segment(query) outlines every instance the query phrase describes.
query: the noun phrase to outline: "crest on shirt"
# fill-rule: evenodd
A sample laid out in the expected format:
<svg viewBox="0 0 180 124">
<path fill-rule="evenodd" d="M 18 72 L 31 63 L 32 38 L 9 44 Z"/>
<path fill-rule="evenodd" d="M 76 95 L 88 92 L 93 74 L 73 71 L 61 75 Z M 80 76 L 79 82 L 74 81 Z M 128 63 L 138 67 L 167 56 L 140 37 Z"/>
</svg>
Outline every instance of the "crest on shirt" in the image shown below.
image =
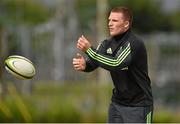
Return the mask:
<svg viewBox="0 0 180 124">
<path fill-rule="evenodd" d="M 110 48 L 108 48 L 106 52 L 109 54 L 112 54 L 112 49 Z"/>
</svg>

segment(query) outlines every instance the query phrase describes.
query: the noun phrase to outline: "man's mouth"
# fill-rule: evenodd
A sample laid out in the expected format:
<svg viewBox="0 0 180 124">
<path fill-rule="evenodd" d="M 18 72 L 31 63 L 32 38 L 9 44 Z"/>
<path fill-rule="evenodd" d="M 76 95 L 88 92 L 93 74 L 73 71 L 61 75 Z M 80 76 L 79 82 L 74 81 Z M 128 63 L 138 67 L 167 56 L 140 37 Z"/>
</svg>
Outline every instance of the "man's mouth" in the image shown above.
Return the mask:
<svg viewBox="0 0 180 124">
<path fill-rule="evenodd" d="M 109 28 L 109 31 L 113 31 L 113 28 Z"/>
</svg>

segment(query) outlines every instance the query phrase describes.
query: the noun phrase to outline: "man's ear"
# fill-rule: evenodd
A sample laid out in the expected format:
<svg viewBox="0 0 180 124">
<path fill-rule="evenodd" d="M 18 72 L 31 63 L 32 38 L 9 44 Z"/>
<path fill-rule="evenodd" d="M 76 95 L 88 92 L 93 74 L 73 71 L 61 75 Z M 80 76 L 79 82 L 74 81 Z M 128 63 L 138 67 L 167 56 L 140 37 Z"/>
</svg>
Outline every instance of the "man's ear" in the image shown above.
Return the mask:
<svg viewBox="0 0 180 124">
<path fill-rule="evenodd" d="M 130 25 L 129 21 L 125 21 L 125 25 L 124 26 L 125 28 L 129 27 L 129 23 Z"/>
</svg>

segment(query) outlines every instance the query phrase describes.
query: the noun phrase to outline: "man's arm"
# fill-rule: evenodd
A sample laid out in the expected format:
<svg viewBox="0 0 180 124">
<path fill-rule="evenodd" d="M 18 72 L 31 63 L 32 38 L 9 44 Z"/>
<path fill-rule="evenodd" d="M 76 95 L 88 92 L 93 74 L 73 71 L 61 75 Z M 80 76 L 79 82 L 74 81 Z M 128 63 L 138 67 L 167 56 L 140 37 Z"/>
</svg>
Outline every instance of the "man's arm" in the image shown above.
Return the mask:
<svg viewBox="0 0 180 124">
<path fill-rule="evenodd" d="M 119 50 L 116 55 L 115 57 L 110 56 L 102 54 L 103 53 L 100 53 L 96 50 L 92 48 L 90 43 L 89 42 L 86 38 L 82 36 L 83 37 L 80 37 L 77 44 L 77 48 L 82 51 L 86 53 L 92 60 L 95 64 L 96 63 L 103 68 L 110 71 L 115 71 L 123 68 L 128 66 L 130 64 L 131 60 L 131 52 L 130 43 L 127 42 L 126 46 L 122 49 L 119 49 Z"/>
<path fill-rule="evenodd" d="M 123 49 L 119 49 L 115 57 L 110 56 L 99 53 L 94 49 L 92 47 L 87 50 L 86 53 L 87 55 L 99 64 L 99 66 L 100 66 L 105 69 L 111 71 L 115 71 L 126 67 L 130 64 L 131 60 L 131 52 L 130 43 L 128 43 Z"/>
<path fill-rule="evenodd" d="M 93 62 L 93 60 L 88 57 L 86 59 L 86 68 L 82 71 L 87 72 L 89 72 L 94 71 L 97 67 L 98 69 L 98 65 L 97 64 Z"/>
<path fill-rule="evenodd" d="M 85 62 L 84 66 L 85 64 L 85 66 L 83 70 L 80 70 L 86 72 L 90 72 L 94 70 L 99 67 L 99 65 L 95 60 L 88 56 L 83 60 Z M 103 42 L 99 43 L 99 44 L 96 49 L 96 52 L 101 53 L 105 53 L 105 44 L 104 46 L 105 42 L 104 40 Z M 82 51 L 84 51 L 80 49 L 83 49 L 83 45 L 78 43 L 77 44 L 77 48 L 81 50 Z M 86 45 L 90 47 L 91 45 L 92 44 L 88 44 Z M 79 38 L 79 40 L 83 38 L 83 36 Z"/>
</svg>

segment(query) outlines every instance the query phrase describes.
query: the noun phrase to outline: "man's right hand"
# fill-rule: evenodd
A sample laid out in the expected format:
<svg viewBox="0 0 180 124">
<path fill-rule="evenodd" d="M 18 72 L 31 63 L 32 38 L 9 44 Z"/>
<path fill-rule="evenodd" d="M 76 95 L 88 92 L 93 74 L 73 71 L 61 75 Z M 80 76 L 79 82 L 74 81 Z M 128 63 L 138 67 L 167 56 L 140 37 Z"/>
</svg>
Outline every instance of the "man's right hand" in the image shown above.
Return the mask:
<svg viewBox="0 0 180 124">
<path fill-rule="evenodd" d="M 77 52 L 77 57 L 75 58 L 73 58 L 73 65 L 74 69 L 78 71 L 82 71 L 85 70 L 86 66 L 86 63 L 85 58 L 78 53 Z"/>
</svg>

